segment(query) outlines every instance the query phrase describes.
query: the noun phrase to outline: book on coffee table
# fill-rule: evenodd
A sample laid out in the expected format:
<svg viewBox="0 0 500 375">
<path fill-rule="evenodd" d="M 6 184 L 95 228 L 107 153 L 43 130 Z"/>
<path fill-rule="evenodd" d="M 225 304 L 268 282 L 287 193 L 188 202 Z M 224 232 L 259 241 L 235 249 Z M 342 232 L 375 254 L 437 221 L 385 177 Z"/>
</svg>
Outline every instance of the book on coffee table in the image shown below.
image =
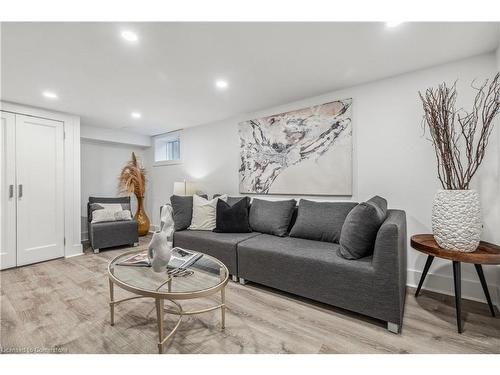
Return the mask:
<svg viewBox="0 0 500 375">
<path fill-rule="evenodd" d="M 200 259 L 204 254 L 200 253 L 178 247 L 172 249 L 171 257 L 167 267 L 168 270 L 175 269 L 186 269 Z"/>
<path fill-rule="evenodd" d="M 168 270 L 183 269 L 185 270 L 201 258 L 204 254 L 177 247 L 174 247 L 171 252 L 171 257 L 168 264 L 167 268 Z M 151 262 L 148 255 L 147 251 L 142 252 L 131 256 L 116 264 L 118 265 L 123 266 L 151 267 Z"/>
<path fill-rule="evenodd" d="M 145 251 L 131 256 L 118 263 L 117 264 L 117 265 L 124 266 L 131 266 L 146 267 L 150 267 L 151 265 L 150 259 L 149 259 L 147 251 Z"/>
</svg>

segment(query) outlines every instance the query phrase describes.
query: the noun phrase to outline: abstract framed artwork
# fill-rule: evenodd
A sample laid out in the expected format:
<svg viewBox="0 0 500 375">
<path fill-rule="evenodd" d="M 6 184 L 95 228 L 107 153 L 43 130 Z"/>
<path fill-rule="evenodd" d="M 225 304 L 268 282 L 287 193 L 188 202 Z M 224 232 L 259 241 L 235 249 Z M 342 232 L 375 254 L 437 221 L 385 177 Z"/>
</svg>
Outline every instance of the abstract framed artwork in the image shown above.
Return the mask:
<svg viewBox="0 0 500 375">
<path fill-rule="evenodd" d="M 239 124 L 240 150 L 239 187 L 240 193 L 270 194 L 329 195 L 352 195 L 352 122 L 351 115 L 352 99 L 344 99 L 243 122 Z"/>
</svg>

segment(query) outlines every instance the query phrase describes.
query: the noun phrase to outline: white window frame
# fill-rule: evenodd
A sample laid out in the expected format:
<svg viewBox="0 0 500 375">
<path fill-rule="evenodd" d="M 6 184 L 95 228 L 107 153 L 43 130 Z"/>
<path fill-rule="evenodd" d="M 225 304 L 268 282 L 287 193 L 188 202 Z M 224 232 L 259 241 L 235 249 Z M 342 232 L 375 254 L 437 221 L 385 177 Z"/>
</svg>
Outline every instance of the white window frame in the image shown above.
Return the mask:
<svg viewBox="0 0 500 375">
<path fill-rule="evenodd" d="M 154 161 L 153 166 L 160 166 L 175 165 L 182 164 L 183 154 L 182 133 L 181 129 L 177 131 L 174 131 L 157 135 L 153 137 L 153 155 Z M 179 138 L 179 160 L 164 160 L 156 161 L 157 141 L 163 139 L 167 139 L 170 138 Z"/>
</svg>

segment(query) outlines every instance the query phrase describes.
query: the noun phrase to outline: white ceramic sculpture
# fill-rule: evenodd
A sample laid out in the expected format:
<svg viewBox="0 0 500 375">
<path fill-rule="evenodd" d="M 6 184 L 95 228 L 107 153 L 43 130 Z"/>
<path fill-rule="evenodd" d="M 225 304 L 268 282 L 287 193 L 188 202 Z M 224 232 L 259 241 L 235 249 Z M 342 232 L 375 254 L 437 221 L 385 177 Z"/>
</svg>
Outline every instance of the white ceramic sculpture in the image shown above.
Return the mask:
<svg viewBox="0 0 500 375">
<path fill-rule="evenodd" d="M 148 255 L 154 272 L 164 272 L 171 256 L 172 244 L 171 240 L 174 230 L 173 211 L 171 205 L 164 205 L 161 210 L 161 230 L 153 234 L 153 236 L 148 248 Z"/>
<path fill-rule="evenodd" d="M 151 262 L 152 268 L 154 272 L 163 272 L 165 271 L 171 256 L 172 244 L 171 242 L 168 242 L 167 234 L 163 231 L 159 231 L 154 233 L 151 241 L 148 248 L 148 256 Z"/>
<path fill-rule="evenodd" d="M 161 217 L 161 231 L 166 233 L 169 241 L 173 240 L 174 225 L 173 214 L 173 210 L 172 205 L 169 204 L 162 206 L 160 215 Z"/>
<path fill-rule="evenodd" d="M 480 206 L 478 193 L 474 190 L 438 190 L 435 197 L 432 215 L 432 228 L 434 237 L 439 246 L 445 249 L 466 252 L 470 252 L 475 251 L 479 244 L 482 230 Z"/>
</svg>

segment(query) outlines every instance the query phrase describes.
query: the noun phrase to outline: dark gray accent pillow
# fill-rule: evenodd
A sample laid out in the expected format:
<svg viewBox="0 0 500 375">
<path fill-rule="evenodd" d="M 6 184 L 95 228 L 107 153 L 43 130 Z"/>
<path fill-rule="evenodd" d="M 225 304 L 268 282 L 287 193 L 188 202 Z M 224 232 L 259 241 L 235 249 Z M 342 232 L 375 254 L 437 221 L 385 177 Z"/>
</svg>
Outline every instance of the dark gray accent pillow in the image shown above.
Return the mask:
<svg viewBox="0 0 500 375">
<path fill-rule="evenodd" d="M 231 205 L 220 199 L 217 201 L 216 216 L 216 228 L 212 231 L 220 233 L 248 233 L 252 231 L 249 225 L 248 199 L 243 198 L 238 200 L 235 204 Z"/>
<path fill-rule="evenodd" d="M 298 212 L 296 221 L 290 233 L 290 237 L 295 237 L 319 241 L 339 243 L 342 227 L 348 214 L 358 203 L 352 202 L 319 202 L 301 199 L 298 206 Z"/>
<path fill-rule="evenodd" d="M 179 231 L 187 229 L 191 225 L 193 205 L 193 196 L 184 196 L 172 195 L 170 199 L 173 210 L 174 230 Z M 208 200 L 207 195 L 199 195 L 204 198 Z"/>
<path fill-rule="evenodd" d="M 379 229 L 387 215 L 387 201 L 379 196 L 375 196 L 368 201 L 359 204 L 348 214 L 341 232 L 339 254 L 346 259 L 359 259 L 371 255 L 373 251 L 376 238 Z"/>
<path fill-rule="evenodd" d="M 241 196 L 239 197 L 228 197 L 227 201 L 226 201 L 231 207 L 242 200 L 245 200 L 248 208 L 250 205 L 250 198 L 245 196 Z"/>
<path fill-rule="evenodd" d="M 273 201 L 257 199 L 253 199 L 250 209 L 249 216 L 249 223 L 253 231 L 281 236 L 285 236 L 292 217 L 293 211 L 296 205 L 295 199 L 278 201 Z"/>
</svg>

